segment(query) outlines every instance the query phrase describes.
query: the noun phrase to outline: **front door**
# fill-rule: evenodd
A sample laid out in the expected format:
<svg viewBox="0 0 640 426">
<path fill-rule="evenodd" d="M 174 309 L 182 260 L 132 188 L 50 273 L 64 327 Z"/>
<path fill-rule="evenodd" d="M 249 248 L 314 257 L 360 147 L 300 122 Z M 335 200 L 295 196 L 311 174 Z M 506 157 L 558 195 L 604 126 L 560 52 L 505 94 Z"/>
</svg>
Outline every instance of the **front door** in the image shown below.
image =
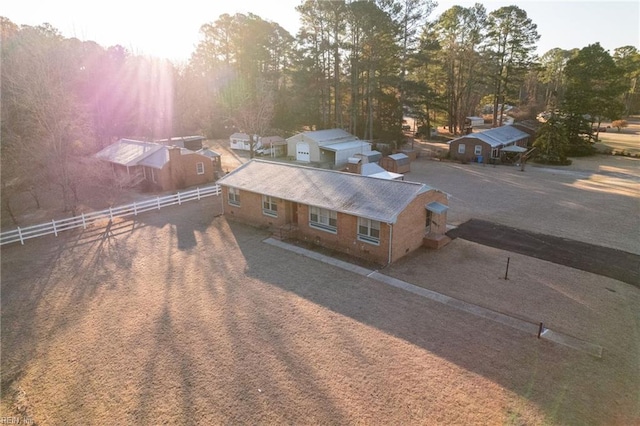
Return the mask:
<svg viewBox="0 0 640 426">
<path fill-rule="evenodd" d="M 298 204 L 294 202 L 291 203 L 292 211 L 291 222 L 296 225 L 298 224 Z"/>
</svg>

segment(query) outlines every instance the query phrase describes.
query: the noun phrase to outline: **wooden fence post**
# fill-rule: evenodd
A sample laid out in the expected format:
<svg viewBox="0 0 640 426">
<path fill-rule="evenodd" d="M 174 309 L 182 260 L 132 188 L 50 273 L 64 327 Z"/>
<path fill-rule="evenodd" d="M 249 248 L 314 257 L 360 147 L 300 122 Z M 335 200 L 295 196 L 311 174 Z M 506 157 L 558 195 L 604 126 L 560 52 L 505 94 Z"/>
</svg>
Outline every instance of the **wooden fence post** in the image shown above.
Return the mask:
<svg viewBox="0 0 640 426">
<path fill-rule="evenodd" d="M 59 236 L 58 235 L 56 227 L 55 220 L 52 220 L 53 228 L 55 236 Z"/>
<path fill-rule="evenodd" d="M 85 216 L 83 212 L 81 214 L 83 226 L 83 229 L 86 229 L 86 225 Z"/>
<path fill-rule="evenodd" d="M 181 194 L 179 191 L 177 194 L 178 204 L 181 205 Z"/>
<path fill-rule="evenodd" d="M 18 233 L 20 239 L 21 245 L 24 245 L 24 241 L 20 227 L 17 227 Z"/>
<path fill-rule="evenodd" d="M 133 204 L 134 210 L 134 216 L 137 216 L 137 208 L 135 200 Z"/>
</svg>

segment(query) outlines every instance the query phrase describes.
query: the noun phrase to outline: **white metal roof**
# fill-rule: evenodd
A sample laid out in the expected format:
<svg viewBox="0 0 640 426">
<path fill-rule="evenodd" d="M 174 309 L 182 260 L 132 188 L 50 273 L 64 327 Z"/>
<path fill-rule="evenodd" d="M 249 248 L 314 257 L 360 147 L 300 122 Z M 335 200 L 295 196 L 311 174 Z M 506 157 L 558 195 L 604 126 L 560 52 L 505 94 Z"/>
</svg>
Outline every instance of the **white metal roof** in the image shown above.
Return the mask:
<svg viewBox="0 0 640 426">
<path fill-rule="evenodd" d="M 386 170 L 382 168 L 382 167 L 375 163 L 364 163 L 366 164 L 362 164 L 361 170 L 361 174 L 365 176 L 369 176 L 373 174 L 382 172 L 386 171 Z"/>
<path fill-rule="evenodd" d="M 314 131 L 308 131 L 301 134 L 304 139 L 309 139 L 315 142 L 320 146 L 322 146 L 344 142 L 358 140 L 357 137 L 341 129 L 330 129 Z M 293 136 L 295 137 L 299 135 Z"/>
<path fill-rule="evenodd" d="M 148 142 L 125 139 L 120 139 L 120 140 L 112 144 L 95 154 L 95 157 L 101 159 L 117 164 L 128 167 L 137 165 L 138 162 L 157 151 L 163 149 L 164 145 Z"/>
<path fill-rule="evenodd" d="M 465 138 L 473 138 L 481 140 L 486 143 L 495 148 L 497 147 L 510 145 L 518 141 L 530 137 L 527 133 L 520 130 L 510 125 L 504 126 L 466 135 L 448 142 L 449 144 L 455 141 Z"/>
<path fill-rule="evenodd" d="M 422 183 L 380 179 L 349 173 L 254 159 L 218 180 L 218 184 L 243 190 L 336 211 L 387 223 L 395 223 L 398 216 L 415 197 L 422 193 L 434 189 Z"/>
<path fill-rule="evenodd" d="M 353 140 L 355 141 L 351 141 L 331 144 L 320 147 L 323 149 L 337 152 L 340 151 L 350 150 L 354 148 L 362 148 L 364 152 L 369 151 L 371 146 L 372 145 L 368 142 L 357 140 Z"/>
<path fill-rule="evenodd" d="M 380 179 L 386 179 L 390 180 L 403 178 L 404 176 L 401 174 L 396 173 L 387 171 L 376 163 L 366 163 L 362 165 L 361 172 L 362 175 Z"/>
<path fill-rule="evenodd" d="M 516 145 L 512 145 L 510 146 L 505 147 L 500 151 L 505 152 L 507 152 L 522 153 L 527 151 L 527 149 Z"/>
</svg>

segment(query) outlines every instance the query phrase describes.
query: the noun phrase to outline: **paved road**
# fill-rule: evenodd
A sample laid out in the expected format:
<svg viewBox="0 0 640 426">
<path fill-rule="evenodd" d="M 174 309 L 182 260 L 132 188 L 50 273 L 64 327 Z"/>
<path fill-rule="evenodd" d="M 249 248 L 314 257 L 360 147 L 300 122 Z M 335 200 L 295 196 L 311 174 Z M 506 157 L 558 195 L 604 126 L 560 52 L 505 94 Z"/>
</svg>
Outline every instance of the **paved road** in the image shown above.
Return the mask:
<svg viewBox="0 0 640 426">
<path fill-rule="evenodd" d="M 632 253 L 573 240 L 531 232 L 482 220 L 472 219 L 447 233 L 451 238 L 461 238 L 485 245 L 530 256 L 615 279 L 640 287 L 640 256 Z"/>
</svg>

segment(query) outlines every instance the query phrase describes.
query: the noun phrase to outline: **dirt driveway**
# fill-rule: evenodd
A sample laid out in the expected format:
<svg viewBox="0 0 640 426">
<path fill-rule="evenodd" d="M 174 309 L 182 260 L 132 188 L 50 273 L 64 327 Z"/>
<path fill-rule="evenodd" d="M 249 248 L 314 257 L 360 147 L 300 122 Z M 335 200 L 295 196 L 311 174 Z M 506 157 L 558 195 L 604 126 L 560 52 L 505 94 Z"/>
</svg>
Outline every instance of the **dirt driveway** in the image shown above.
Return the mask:
<svg viewBox="0 0 640 426">
<path fill-rule="evenodd" d="M 480 219 L 512 227 L 612 248 L 640 255 L 640 159 L 614 156 L 599 155 L 582 159 L 574 159 L 574 164 L 568 167 L 541 167 L 528 164 L 524 172 L 513 166 L 494 166 L 472 163 L 466 165 L 450 162 L 442 162 L 421 158 L 411 164 L 411 172 L 406 175 L 406 179 L 426 183 L 450 194 L 449 200 L 448 223 L 454 225 L 459 225 L 471 219 Z"/>
</svg>

